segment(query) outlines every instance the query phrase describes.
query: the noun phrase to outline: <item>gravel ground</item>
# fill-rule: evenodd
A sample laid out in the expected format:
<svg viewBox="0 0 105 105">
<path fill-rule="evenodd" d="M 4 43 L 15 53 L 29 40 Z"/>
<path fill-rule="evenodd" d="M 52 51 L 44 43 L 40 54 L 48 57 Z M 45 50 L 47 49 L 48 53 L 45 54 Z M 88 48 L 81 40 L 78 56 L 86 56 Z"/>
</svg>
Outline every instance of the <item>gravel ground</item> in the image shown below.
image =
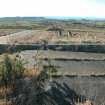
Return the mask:
<svg viewBox="0 0 105 105">
<path fill-rule="evenodd" d="M 98 77 L 82 76 L 79 76 L 75 77 L 64 77 L 56 78 L 54 84 L 51 84 L 56 87 L 58 88 L 56 89 L 58 89 L 60 93 L 57 94 L 61 94 L 61 97 L 63 93 L 63 96 L 67 96 L 70 100 L 69 96 L 74 94 L 75 96 L 75 91 L 77 95 L 81 96 L 81 99 L 83 95 L 84 96 L 88 99 L 92 101 L 94 104 L 92 105 L 100 105 L 105 103 L 105 90 L 104 92 L 105 86 L 105 77 Z"/>
<path fill-rule="evenodd" d="M 104 75 L 105 73 L 105 64 L 104 57 L 105 59 L 105 54 L 88 53 L 76 52 L 67 52 L 51 51 L 39 51 L 38 53 L 38 57 L 43 58 L 61 58 L 58 60 L 51 60 L 52 64 L 55 64 L 53 65 L 58 66 L 58 74 L 67 75 Z M 27 68 L 33 68 L 34 64 L 35 64 L 35 60 L 34 58 L 37 53 L 37 51 L 22 51 L 20 54 L 23 59 L 28 62 L 26 65 Z M 43 65 L 47 65 L 46 61 L 43 61 Z M 70 60 L 59 60 L 62 58 L 68 59 Z M 72 60 L 75 59 L 77 60 Z M 79 62 L 78 60 L 79 58 Z"/>
</svg>

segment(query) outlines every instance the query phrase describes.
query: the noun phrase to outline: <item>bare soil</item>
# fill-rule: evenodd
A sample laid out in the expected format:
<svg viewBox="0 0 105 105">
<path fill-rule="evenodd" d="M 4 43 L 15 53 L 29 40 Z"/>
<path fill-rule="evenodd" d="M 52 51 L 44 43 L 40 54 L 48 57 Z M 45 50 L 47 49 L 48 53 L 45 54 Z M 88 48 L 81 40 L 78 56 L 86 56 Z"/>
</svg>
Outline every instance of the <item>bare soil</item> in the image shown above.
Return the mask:
<svg viewBox="0 0 105 105">
<path fill-rule="evenodd" d="M 100 31 L 92 30 L 94 31 L 84 30 L 85 31 L 76 29 L 75 30 L 71 29 L 67 30 L 64 31 L 62 36 L 59 36 L 58 32 L 54 31 L 38 30 L 31 30 L 15 29 L 0 29 L 0 44 L 14 43 L 21 44 L 26 44 L 41 43 L 42 40 L 46 40 L 50 43 L 91 43 L 89 44 L 94 43 L 96 43 L 105 44 L 105 33 L 104 31 Z M 69 31 L 73 34 L 68 36 L 68 35 L 67 31 L 68 32 Z"/>
</svg>

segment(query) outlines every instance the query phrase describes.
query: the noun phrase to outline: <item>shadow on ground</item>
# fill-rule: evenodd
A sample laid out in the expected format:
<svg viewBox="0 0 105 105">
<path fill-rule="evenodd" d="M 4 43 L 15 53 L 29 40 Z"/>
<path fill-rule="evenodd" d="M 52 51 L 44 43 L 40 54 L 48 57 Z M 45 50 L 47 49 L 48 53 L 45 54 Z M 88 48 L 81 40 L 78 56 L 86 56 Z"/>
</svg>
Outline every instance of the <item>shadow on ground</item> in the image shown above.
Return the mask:
<svg viewBox="0 0 105 105">
<path fill-rule="evenodd" d="M 15 97 L 15 105 L 75 105 L 75 102 L 83 102 L 85 101 L 85 97 L 78 94 L 65 83 L 64 82 L 61 86 L 61 84 L 54 81 L 50 83 L 47 83 L 46 88 L 44 90 L 39 87 L 36 87 L 35 82 L 34 84 L 29 80 L 23 80 L 21 84 L 19 83 L 18 87 L 15 91 L 15 95 L 13 92 L 13 97 Z"/>
<path fill-rule="evenodd" d="M 85 96 L 82 96 L 78 94 L 72 89 L 69 87 L 68 86 L 66 83 L 63 83 L 62 87 L 61 84 L 60 84 L 56 82 L 54 82 L 51 88 L 52 89 L 48 91 L 46 95 L 46 100 L 45 98 L 47 105 L 73 105 L 77 102 L 84 102 L 86 100 Z"/>
</svg>

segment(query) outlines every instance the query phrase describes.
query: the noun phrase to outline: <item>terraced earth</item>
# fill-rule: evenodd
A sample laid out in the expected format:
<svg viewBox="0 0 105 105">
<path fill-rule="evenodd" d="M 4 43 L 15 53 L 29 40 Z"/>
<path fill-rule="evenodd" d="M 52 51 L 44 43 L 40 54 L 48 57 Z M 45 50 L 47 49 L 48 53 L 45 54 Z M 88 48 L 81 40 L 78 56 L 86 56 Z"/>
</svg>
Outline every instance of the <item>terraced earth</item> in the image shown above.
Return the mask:
<svg viewBox="0 0 105 105">
<path fill-rule="evenodd" d="M 46 59 L 50 59 L 52 64 L 58 67 L 58 74 L 63 75 L 105 75 L 105 54 L 96 53 L 92 53 L 78 52 L 71 52 L 55 51 L 37 51 L 39 52 L 32 50 L 34 51 L 22 51 L 20 54 L 23 59 L 29 63 L 25 65 L 27 66 L 25 67 L 29 68 L 33 68 L 35 63 L 35 57 L 37 54 L 38 58 L 43 59 L 43 65 L 47 65 Z"/>
</svg>

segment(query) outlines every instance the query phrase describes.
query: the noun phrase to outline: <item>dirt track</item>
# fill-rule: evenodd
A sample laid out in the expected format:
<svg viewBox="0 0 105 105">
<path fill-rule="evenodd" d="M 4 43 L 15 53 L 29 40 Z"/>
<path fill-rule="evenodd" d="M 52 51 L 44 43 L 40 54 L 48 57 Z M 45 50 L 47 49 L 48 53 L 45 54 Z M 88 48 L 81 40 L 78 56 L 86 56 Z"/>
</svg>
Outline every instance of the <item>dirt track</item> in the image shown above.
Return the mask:
<svg viewBox="0 0 105 105">
<path fill-rule="evenodd" d="M 46 31 L 34 30 L 24 30 L 26 31 L 19 32 L 12 34 L 0 37 L 0 44 L 16 43 L 20 44 L 24 44 L 25 42 L 25 44 L 34 43 L 40 42 L 40 41 L 45 39 L 50 40 L 52 37 L 52 33 Z"/>
</svg>

